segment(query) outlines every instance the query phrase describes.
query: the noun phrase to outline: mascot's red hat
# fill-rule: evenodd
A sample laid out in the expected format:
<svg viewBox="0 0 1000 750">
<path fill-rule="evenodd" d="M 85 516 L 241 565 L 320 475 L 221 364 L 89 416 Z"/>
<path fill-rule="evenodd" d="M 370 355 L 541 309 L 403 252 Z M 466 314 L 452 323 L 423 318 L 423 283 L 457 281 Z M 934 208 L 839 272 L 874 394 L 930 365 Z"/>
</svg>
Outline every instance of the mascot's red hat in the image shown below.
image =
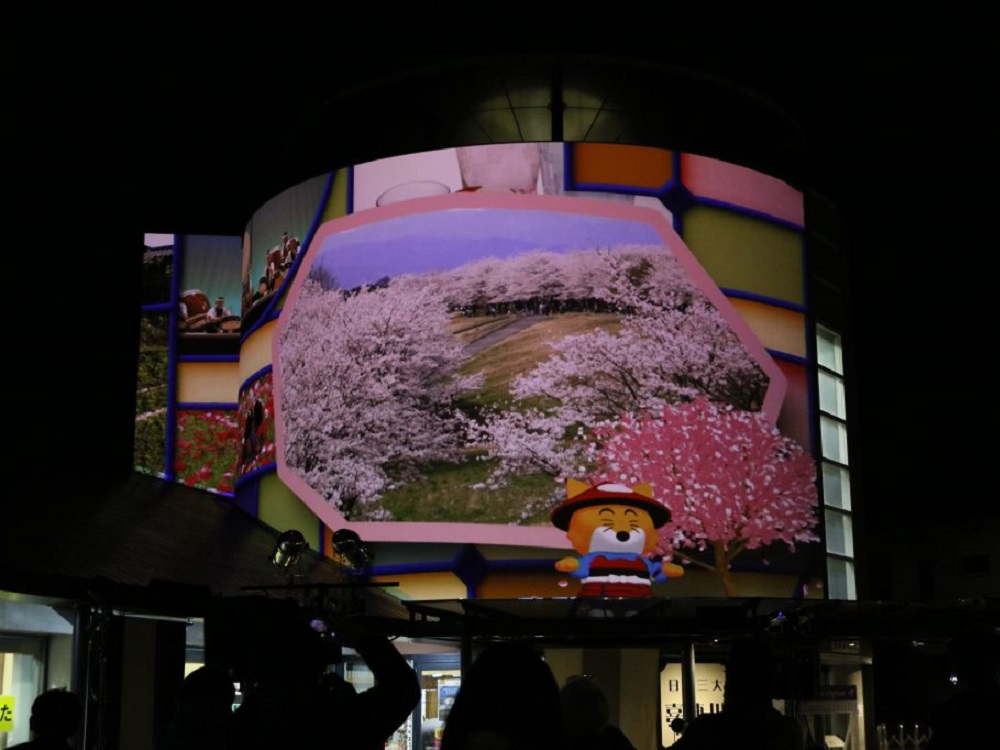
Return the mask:
<svg viewBox="0 0 1000 750">
<path fill-rule="evenodd" d="M 567 479 L 566 484 L 566 499 L 552 511 L 550 519 L 553 525 L 562 530 L 567 531 L 574 511 L 596 505 L 624 505 L 643 509 L 648 512 L 653 522 L 654 528 L 659 528 L 671 520 L 671 513 L 667 507 L 655 500 L 651 485 L 643 483 L 629 487 L 621 484 L 603 483 L 595 486 L 573 479 Z"/>
</svg>

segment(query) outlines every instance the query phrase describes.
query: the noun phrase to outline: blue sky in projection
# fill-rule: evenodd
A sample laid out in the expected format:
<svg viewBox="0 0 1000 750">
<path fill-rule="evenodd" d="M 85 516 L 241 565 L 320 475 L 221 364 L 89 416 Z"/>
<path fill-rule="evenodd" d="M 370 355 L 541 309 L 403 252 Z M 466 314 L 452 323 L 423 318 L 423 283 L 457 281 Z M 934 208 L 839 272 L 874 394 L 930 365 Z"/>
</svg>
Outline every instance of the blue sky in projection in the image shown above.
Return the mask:
<svg viewBox="0 0 1000 750">
<path fill-rule="evenodd" d="M 387 277 L 452 269 L 482 258 L 493 257 L 500 259 L 531 251 L 565 252 L 613 248 L 623 245 L 663 245 L 663 239 L 650 224 L 575 213 L 532 210 L 476 208 L 434 211 L 368 224 L 329 236 L 324 239 L 312 267 L 334 276 L 341 288 L 349 289 Z"/>
</svg>

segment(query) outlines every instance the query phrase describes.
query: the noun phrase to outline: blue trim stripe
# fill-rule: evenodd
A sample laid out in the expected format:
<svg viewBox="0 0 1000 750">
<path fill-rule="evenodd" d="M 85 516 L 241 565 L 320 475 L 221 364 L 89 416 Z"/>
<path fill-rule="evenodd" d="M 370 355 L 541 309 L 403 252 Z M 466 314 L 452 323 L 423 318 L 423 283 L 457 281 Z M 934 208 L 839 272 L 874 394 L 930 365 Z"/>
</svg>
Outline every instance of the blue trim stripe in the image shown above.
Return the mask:
<svg viewBox="0 0 1000 750">
<path fill-rule="evenodd" d="M 574 183 L 568 190 L 581 191 L 589 191 L 613 193 L 632 195 L 652 196 L 655 197 L 665 195 L 676 182 L 675 178 L 671 178 L 660 187 L 654 188 L 643 188 L 621 184 L 611 183 Z"/>
<path fill-rule="evenodd" d="M 258 380 L 273 372 L 273 364 L 268 364 L 246 378 L 240 386 L 238 392 L 241 398 L 244 391 L 251 386 Z"/>
<path fill-rule="evenodd" d="M 181 235 L 174 234 L 173 265 L 171 280 L 171 300 L 168 324 L 168 357 L 165 456 L 164 478 L 169 481 L 175 481 L 176 441 L 177 418 L 175 401 L 177 396 L 177 359 L 179 315 L 179 286 L 183 268 L 181 248 Z"/>
<path fill-rule="evenodd" d="M 347 167 L 346 188 L 346 215 L 354 214 L 354 185 L 355 179 L 354 172 L 355 168 L 354 165 Z"/>
<path fill-rule="evenodd" d="M 792 364 L 807 367 L 809 363 L 807 359 L 798 355 L 767 348 L 766 350 L 773 359 L 780 360 Z"/>
<path fill-rule="evenodd" d="M 724 201 L 692 195 L 696 205 L 725 210 L 749 217 L 766 221 L 801 233 L 804 229 L 804 225 L 789 221 L 775 216 L 771 214 Z"/>
<path fill-rule="evenodd" d="M 259 479 L 260 476 L 273 473 L 277 470 L 277 463 L 271 463 L 260 467 L 238 478 L 234 479 L 234 488 L 240 488 L 245 484 L 253 480 Z"/>
<path fill-rule="evenodd" d="M 720 291 L 727 297 L 737 299 L 762 303 L 767 305 L 801 313 L 807 312 L 803 304 L 791 302 L 784 300 L 728 287 L 720 287 Z"/>
<path fill-rule="evenodd" d="M 449 561 L 428 563 L 416 563 L 374 566 L 369 569 L 369 575 L 390 575 L 413 574 L 447 572 L 453 572 L 456 568 L 456 560 Z"/>
<path fill-rule="evenodd" d="M 177 361 L 180 363 L 237 363 L 241 360 L 237 353 L 232 355 L 180 355 Z"/>
</svg>

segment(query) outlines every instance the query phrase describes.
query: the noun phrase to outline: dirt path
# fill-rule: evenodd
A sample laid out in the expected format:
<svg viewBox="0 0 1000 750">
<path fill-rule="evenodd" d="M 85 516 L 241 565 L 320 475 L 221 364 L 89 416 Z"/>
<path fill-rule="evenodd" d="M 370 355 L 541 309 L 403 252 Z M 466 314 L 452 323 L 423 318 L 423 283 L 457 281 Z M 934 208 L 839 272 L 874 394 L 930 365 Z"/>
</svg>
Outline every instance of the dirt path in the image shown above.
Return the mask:
<svg viewBox="0 0 1000 750">
<path fill-rule="evenodd" d="M 529 315 L 516 318 L 503 327 L 489 333 L 465 346 L 463 352 L 466 357 L 472 357 L 520 332 L 545 319 L 546 316 Z"/>
</svg>

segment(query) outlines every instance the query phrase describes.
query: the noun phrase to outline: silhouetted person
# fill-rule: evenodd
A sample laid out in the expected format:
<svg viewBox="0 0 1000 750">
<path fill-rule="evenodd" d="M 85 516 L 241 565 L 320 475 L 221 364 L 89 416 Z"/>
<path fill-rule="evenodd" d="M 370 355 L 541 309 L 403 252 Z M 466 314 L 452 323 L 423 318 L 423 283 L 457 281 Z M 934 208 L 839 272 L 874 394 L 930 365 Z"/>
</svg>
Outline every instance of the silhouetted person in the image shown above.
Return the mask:
<svg viewBox="0 0 1000 750">
<path fill-rule="evenodd" d="M 529 645 L 512 642 L 490 644 L 476 658 L 463 676 L 453 705 L 445 721 L 440 750 L 561 750 L 566 747 L 559 687 L 549 667 L 539 653 Z"/>
<path fill-rule="evenodd" d="M 38 695 L 32 703 L 30 720 L 31 740 L 10 747 L 9 750 L 64 750 L 74 747 L 69 743 L 76 733 L 82 714 L 82 703 L 75 693 L 60 688 L 46 691 Z"/>
<path fill-rule="evenodd" d="M 802 750 L 804 743 L 801 729 L 793 718 L 782 715 L 771 703 L 771 692 L 777 665 L 769 645 L 763 640 L 752 638 L 734 643 L 726 660 L 726 681 L 723 707 L 720 713 L 701 715 L 686 723 L 683 735 L 671 746 L 676 750 L 722 750 L 730 748 L 739 748 L 747 750 Z"/>
<path fill-rule="evenodd" d="M 260 278 L 258 282 L 258 289 L 253 294 L 251 300 L 251 304 L 255 303 L 267 295 L 268 291 L 268 281 L 266 276 Z"/>
<path fill-rule="evenodd" d="M 305 622 L 290 618 L 286 621 L 273 621 L 259 634 L 260 642 L 243 701 L 234 715 L 233 747 L 240 750 L 287 748 L 377 750 L 408 718 L 420 701 L 420 685 L 416 674 L 392 643 L 383 636 L 361 631 L 357 623 L 341 619 L 333 625 L 345 644 L 354 648 L 374 675 L 375 685 L 358 693 L 340 680 L 332 681 L 325 671 L 331 659 L 320 635 Z"/>
<path fill-rule="evenodd" d="M 590 675 L 574 675 L 568 679 L 561 689 L 562 708 L 569 750 L 637 750 L 620 728 L 610 722 L 607 697 L 601 685 Z"/>
<path fill-rule="evenodd" d="M 235 688 L 232 678 L 226 670 L 206 665 L 191 672 L 184 680 L 181 686 L 174 715 L 156 743 L 156 750 L 223 750 L 232 746 L 229 741 L 232 729 Z"/>
<path fill-rule="evenodd" d="M 956 635 L 948 646 L 956 680 L 956 692 L 935 709 L 927 721 L 932 731 L 927 750 L 962 750 L 988 747 L 997 743 L 996 715 L 1000 708 L 1000 636 L 993 630 L 971 630 Z"/>
</svg>

